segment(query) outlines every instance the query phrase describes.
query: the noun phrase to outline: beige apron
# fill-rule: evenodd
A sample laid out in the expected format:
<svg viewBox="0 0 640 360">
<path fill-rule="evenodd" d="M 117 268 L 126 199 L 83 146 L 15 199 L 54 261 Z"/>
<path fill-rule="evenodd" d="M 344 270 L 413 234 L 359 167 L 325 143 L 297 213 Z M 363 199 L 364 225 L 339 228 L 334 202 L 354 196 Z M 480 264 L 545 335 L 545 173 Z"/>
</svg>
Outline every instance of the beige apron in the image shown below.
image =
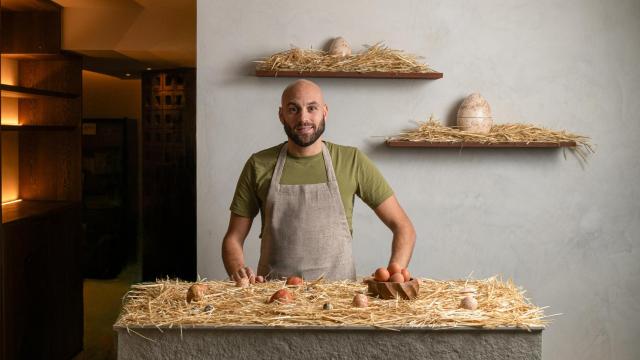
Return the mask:
<svg viewBox="0 0 640 360">
<path fill-rule="evenodd" d="M 338 280 L 348 279 L 355 280 L 355 269 L 352 253 L 352 239 L 346 218 L 333 165 L 326 145 L 322 142 L 322 150 L 327 176 L 328 183 L 297 185 L 284 185 L 280 182 L 287 154 L 286 142 L 280 151 L 271 182 L 265 205 L 265 223 L 261 245 L 261 252 L 258 268 L 258 275 L 268 275 L 272 279 L 296 275 L 308 279 L 314 279 L 322 275 L 327 279 Z"/>
</svg>

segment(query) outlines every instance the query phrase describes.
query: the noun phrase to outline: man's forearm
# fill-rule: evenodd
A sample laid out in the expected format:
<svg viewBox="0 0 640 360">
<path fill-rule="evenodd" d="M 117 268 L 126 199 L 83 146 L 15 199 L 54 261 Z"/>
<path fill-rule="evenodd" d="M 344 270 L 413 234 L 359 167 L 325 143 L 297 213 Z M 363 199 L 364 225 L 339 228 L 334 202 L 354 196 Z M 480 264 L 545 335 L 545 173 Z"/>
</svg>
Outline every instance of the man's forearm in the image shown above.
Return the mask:
<svg viewBox="0 0 640 360">
<path fill-rule="evenodd" d="M 244 260 L 243 249 L 241 243 L 236 240 L 226 235 L 223 241 L 222 252 L 222 256 L 224 265 L 227 272 L 230 275 L 237 271 L 245 266 Z"/>
<path fill-rule="evenodd" d="M 401 267 L 406 268 L 408 265 L 411 258 L 415 243 L 416 234 L 412 224 L 409 222 L 408 224 L 404 224 L 392 230 L 393 234 L 392 249 L 390 263 L 393 262 L 398 263 Z"/>
</svg>

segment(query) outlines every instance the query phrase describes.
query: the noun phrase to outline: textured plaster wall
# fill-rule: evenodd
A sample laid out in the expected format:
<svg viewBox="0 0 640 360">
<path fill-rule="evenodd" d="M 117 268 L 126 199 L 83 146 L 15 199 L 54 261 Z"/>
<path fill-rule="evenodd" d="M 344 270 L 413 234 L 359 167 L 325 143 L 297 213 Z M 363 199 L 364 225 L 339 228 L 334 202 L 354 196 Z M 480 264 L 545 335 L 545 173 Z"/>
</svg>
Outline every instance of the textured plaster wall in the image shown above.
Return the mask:
<svg viewBox="0 0 640 360">
<path fill-rule="evenodd" d="M 243 163 L 252 153 L 286 140 L 276 115 L 280 92 L 292 79 L 265 79 L 252 76 L 253 60 L 293 46 L 321 48 L 334 36 L 345 36 L 355 49 L 383 40 L 388 46 L 424 56 L 445 77 L 437 81 L 320 79 L 330 111 L 325 139 L 359 147 L 378 165 L 417 227 L 418 239 L 411 267 L 414 274 L 435 278 L 487 277 L 498 273 L 524 287 L 536 305 L 548 306 L 547 314 L 562 313 L 544 333 L 544 359 L 640 359 L 640 195 L 639 119 L 640 107 L 640 2 L 636 1 L 418 1 L 334 1 L 312 2 L 258 0 L 227 2 L 198 1 L 198 102 L 197 115 L 198 269 L 201 276 L 220 279 L 226 276 L 220 257 L 220 247 L 229 217 L 228 207 Z M 432 114 L 451 125 L 461 99 L 475 90 L 483 94 L 492 106 L 496 123 L 525 122 L 591 135 L 598 150 L 583 167 L 571 152 L 536 150 L 402 150 L 386 148 L 378 136 L 395 133 Z M 357 200 L 354 216 L 354 246 L 359 274 L 365 274 L 388 261 L 391 234 L 366 205 Z M 258 218 L 245 244 L 247 262 L 254 267 L 258 259 Z"/>
</svg>

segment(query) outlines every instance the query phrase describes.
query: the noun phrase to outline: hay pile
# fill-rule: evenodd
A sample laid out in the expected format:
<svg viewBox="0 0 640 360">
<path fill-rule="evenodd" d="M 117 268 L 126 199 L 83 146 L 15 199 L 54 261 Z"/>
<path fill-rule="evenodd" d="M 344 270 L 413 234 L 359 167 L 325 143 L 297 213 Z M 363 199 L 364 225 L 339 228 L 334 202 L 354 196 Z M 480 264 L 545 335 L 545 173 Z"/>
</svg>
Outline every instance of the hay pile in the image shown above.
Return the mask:
<svg viewBox="0 0 640 360">
<path fill-rule="evenodd" d="M 420 294 L 415 300 L 385 300 L 369 298 L 369 308 L 355 308 L 350 305 L 355 293 L 366 292 L 367 286 L 362 283 L 349 281 L 335 282 L 319 282 L 315 284 L 289 288 L 296 300 L 291 304 L 265 303 L 276 290 L 285 286 L 283 281 L 273 281 L 244 288 L 235 287 L 234 283 L 226 281 L 204 281 L 208 288 L 203 300 L 188 304 L 184 296 L 192 283 L 168 280 L 136 285 L 125 295 L 123 309 L 116 325 L 122 327 L 178 327 L 202 325 L 213 326 L 239 326 L 248 325 L 279 326 L 369 326 L 382 328 L 415 327 L 445 328 L 467 326 L 488 328 L 507 327 L 531 328 L 544 326 L 547 322 L 542 309 L 533 305 L 511 281 L 504 282 L 495 277 L 482 280 L 463 280 L 443 281 L 420 279 Z M 478 309 L 474 311 L 459 309 L 460 291 L 466 286 L 473 286 L 477 288 Z M 333 305 L 333 310 L 323 310 L 323 304 L 329 302 Z"/>
<path fill-rule="evenodd" d="M 472 142 L 491 144 L 501 143 L 518 142 L 526 143 L 545 142 L 558 143 L 570 141 L 575 142 L 577 146 L 571 149 L 576 151 L 579 156 L 584 160 L 588 154 L 594 152 L 593 148 L 588 137 L 571 133 L 564 130 L 558 131 L 532 125 L 528 124 L 502 124 L 493 126 L 489 134 L 482 134 L 467 132 L 451 127 L 444 126 L 431 116 L 426 122 L 419 122 L 417 129 L 406 131 L 391 137 L 387 137 L 387 140 L 402 140 L 418 142 L 420 141 L 457 143 Z"/>
<path fill-rule="evenodd" d="M 426 65 L 419 62 L 417 56 L 398 50 L 389 49 L 380 42 L 372 46 L 368 46 L 364 52 L 347 56 L 329 55 L 326 51 L 295 48 L 274 54 L 267 58 L 257 61 L 256 69 L 268 71 L 302 71 L 306 72 L 313 71 L 340 72 L 386 72 L 409 73 L 424 73 L 435 72 Z"/>
</svg>

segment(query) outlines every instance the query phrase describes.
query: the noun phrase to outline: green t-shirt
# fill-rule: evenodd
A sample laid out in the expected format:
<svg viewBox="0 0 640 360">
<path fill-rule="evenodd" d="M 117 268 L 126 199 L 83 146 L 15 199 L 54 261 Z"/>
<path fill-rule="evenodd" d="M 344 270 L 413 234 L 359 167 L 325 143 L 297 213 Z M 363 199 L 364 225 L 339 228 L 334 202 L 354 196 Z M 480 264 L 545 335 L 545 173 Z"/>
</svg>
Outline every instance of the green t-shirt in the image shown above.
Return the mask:
<svg viewBox="0 0 640 360">
<path fill-rule="evenodd" d="M 354 195 L 358 195 L 368 206 L 374 209 L 393 194 L 393 191 L 374 164 L 357 148 L 325 142 L 331 157 L 348 223 L 351 231 L 354 200 Z M 260 211 L 263 231 L 264 227 L 264 208 L 272 176 L 280 150 L 284 143 L 253 154 L 246 163 L 239 178 L 234 196 L 230 208 L 231 212 L 243 217 L 254 218 Z M 289 185 L 310 184 L 327 182 L 326 171 L 322 151 L 318 154 L 307 157 L 298 157 L 288 154 L 285 163 L 281 180 L 281 184 Z"/>
</svg>

